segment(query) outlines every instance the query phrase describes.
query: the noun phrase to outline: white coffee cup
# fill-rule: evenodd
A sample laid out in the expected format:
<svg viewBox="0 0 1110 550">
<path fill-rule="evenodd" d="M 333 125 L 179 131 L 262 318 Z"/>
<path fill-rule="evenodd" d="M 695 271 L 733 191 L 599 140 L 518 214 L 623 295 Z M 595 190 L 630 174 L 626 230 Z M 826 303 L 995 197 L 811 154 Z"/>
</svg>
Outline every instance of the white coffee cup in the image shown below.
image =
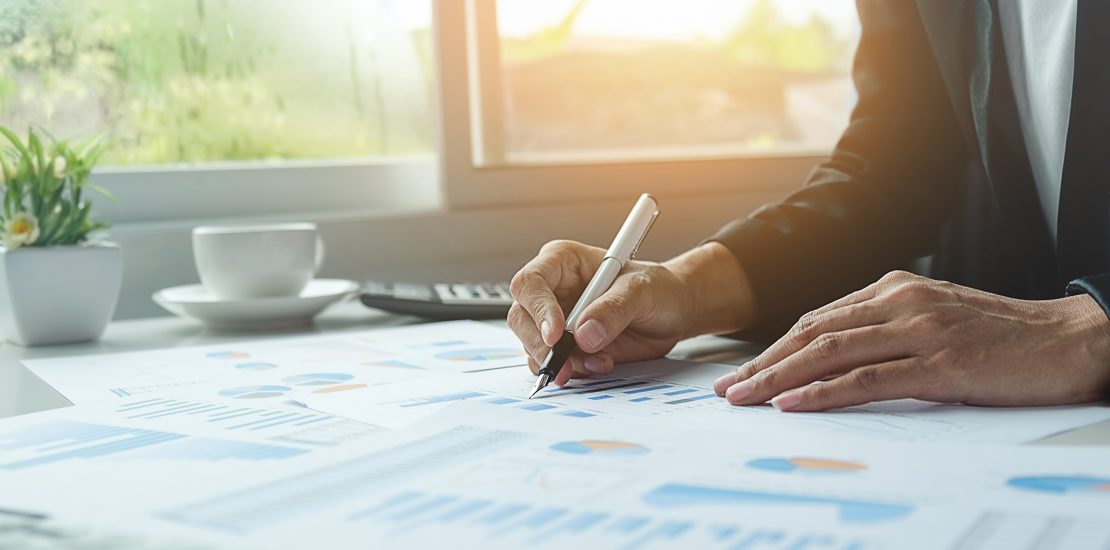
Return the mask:
<svg viewBox="0 0 1110 550">
<path fill-rule="evenodd" d="M 313 223 L 288 223 L 255 226 L 202 226 L 194 229 L 192 235 L 194 258 L 202 284 L 217 298 L 227 300 L 297 296 L 314 277 L 323 259 L 323 244 Z"/>
</svg>

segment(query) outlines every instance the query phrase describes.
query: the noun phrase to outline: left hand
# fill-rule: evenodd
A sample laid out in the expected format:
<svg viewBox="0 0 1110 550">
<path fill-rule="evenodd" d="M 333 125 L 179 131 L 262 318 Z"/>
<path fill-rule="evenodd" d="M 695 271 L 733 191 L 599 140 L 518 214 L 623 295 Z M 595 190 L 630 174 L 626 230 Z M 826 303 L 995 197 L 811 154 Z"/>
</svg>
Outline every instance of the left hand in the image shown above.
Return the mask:
<svg viewBox="0 0 1110 550">
<path fill-rule="evenodd" d="M 903 272 L 892 272 L 873 285 L 803 316 L 790 332 L 757 357 L 716 381 L 715 390 L 733 405 L 761 404 L 769 400 L 782 411 L 817 411 L 891 399 L 912 398 L 936 402 L 997 406 L 1029 406 L 1080 403 L 1098 400 L 1110 383 L 1110 320 L 1089 295 L 1044 301 L 1018 300 Z"/>
</svg>

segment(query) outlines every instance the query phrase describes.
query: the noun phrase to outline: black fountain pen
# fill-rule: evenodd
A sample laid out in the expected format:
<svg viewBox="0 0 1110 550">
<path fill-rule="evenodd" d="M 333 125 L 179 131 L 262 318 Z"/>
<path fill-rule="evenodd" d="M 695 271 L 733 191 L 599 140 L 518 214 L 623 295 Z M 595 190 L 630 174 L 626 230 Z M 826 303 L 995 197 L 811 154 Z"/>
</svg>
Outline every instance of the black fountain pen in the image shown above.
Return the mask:
<svg viewBox="0 0 1110 550">
<path fill-rule="evenodd" d="M 575 338 L 571 328 L 576 326 L 581 312 L 608 290 L 620 274 L 626 264 L 632 260 L 659 213 L 656 201 L 650 194 L 643 194 L 636 203 L 619 231 L 601 263 L 564 323 L 567 328 L 556 344 L 552 347 L 539 372 L 539 376 L 528 398 L 533 397 L 555 379 L 558 374 L 576 348 Z"/>
</svg>

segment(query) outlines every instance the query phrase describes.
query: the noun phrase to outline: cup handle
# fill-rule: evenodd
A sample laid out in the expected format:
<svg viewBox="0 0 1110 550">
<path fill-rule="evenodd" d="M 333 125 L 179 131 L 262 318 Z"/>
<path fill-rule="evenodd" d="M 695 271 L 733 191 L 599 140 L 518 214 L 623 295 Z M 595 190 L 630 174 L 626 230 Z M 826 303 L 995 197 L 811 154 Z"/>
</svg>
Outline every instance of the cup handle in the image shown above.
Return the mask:
<svg viewBox="0 0 1110 550">
<path fill-rule="evenodd" d="M 319 272 L 323 264 L 325 258 L 326 252 L 324 241 L 318 233 L 316 236 L 315 259 L 315 265 L 314 274 Z"/>
</svg>

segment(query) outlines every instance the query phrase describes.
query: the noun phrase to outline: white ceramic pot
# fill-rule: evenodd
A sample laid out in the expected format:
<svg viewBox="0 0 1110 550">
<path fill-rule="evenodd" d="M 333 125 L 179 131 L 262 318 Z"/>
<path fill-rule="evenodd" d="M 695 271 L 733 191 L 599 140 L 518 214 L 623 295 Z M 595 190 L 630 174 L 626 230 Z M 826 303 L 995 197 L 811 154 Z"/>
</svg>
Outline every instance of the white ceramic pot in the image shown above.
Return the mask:
<svg viewBox="0 0 1110 550">
<path fill-rule="evenodd" d="M 8 341 L 25 346 L 31 346 L 83 342 L 97 339 L 102 335 L 115 310 L 120 292 L 122 275 L 122 257 L 118 245 L 111 243 L 92 244 L 41 248 L 29 247 L 10 250 L 0 247 L 0 330 Z"/>
</svg>

